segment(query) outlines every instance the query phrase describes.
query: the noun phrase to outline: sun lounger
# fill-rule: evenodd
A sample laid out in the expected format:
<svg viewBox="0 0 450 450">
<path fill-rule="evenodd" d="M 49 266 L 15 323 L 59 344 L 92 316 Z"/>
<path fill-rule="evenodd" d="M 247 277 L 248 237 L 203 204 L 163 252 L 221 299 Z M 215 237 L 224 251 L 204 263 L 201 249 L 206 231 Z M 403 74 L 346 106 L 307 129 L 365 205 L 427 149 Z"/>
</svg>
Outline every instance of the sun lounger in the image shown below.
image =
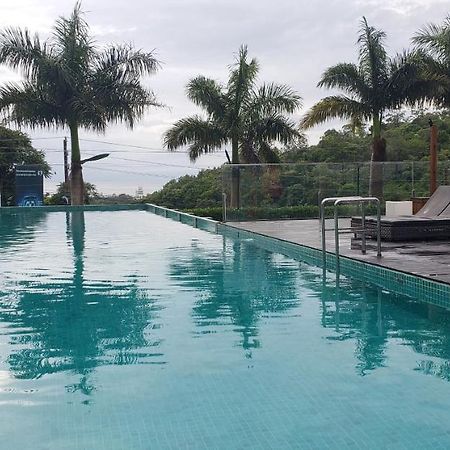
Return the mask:
<svg viewBox="0 0 450 450">
<path fill-rule="evenodd" d="M 430 198 L 424 206 L 416 215 L 392 217 L 382 217 L 381 222 L 381 239 L 387 241 L 436 240 L 441 240 L 450 239 L 450 186 L 440 186 Z M 376 238 L 376 218 L 366 218 L 367 237 L 372 238 Z M 361 226 L 361 218 L 353 217 L 351 220 L 352 227 L 357 227 Z"/>
</svg>

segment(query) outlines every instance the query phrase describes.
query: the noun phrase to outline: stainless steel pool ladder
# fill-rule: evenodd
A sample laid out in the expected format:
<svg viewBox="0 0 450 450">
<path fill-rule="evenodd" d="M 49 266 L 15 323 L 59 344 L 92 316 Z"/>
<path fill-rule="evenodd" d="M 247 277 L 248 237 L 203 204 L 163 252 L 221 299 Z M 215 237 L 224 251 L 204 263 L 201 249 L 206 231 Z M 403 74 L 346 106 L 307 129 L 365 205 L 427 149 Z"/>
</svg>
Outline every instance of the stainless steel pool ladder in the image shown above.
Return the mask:
<svg viewBox="0 0 450 450">
<path fill-rule="evenodd" d="M 378 198 L 374 197 L 348 196 L 350 197 L 332 197 L 326 198 L 321 201 L 320 210 L 321 235 L 322 243 L 323 270 L 326 270 L 326 231 L 334 231 L 335 235 L 335 244 L 336 266 L 338 270 L 340 263 L 339 259 L 340 255 L 339 242 L 339 235 L 345 233 L 352 233 L 356 235 L 361 235 L 361 253 L 366 254 L 366 234 L 369 230 L 366 226 L 365 207 L 366 204 L 375 203 L 377 207 L 377 257 L 381 257 L 381 213 L 380 202 Z M 339 206 L 343 204 L 358 205 L 361 210 L 361 227 L 351 227 L 339 228 Z M 334 228 L 326 229 L 325 208 L 326 203 L 333 203 L 334 209 Z"/>
</svg>

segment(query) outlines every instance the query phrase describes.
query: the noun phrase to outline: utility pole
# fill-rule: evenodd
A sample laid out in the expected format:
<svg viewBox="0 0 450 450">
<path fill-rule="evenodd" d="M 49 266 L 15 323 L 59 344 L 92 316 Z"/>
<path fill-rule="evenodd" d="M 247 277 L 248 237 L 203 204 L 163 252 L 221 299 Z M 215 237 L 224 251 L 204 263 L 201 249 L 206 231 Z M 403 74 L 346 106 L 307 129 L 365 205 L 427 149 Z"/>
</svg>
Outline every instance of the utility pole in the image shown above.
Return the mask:
<svg viewBox="0 0 450 450">
<path fill-rule="evenodd" d="M 430 128 L 430 196 L 436 191 L 437 187 L 437 157 L 438 135 L 438 131 L 437 126 L 433 124 L 432 120 L 430 118 L 429 122 Z"/>
<path fill-rule="evenodd" d="M 66 186 L 66 190 L 68 188 L 69 176 L 68 156 L 67 143 L 67 137 L 65 137 L 63 141 L 64 161 L 64 181 Z"/>
</svg>

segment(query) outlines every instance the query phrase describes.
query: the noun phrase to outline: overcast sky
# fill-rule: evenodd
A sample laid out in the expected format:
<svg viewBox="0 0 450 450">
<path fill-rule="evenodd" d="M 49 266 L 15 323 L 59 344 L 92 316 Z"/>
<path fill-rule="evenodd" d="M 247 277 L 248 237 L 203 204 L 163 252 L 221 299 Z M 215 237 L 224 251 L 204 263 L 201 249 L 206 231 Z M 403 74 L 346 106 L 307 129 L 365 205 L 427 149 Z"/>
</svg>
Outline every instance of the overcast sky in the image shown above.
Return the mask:
<svg viewBox="0 0 450 450">
<path fill-rule="evenodd" d="M 146 193 L 160 187 L 170 179 L 186 173 L 195 174 L 199 169 L 220 164 L 226 160 L 223 153 L 202 157 L 193 166 L 185 153 L 168 154 L 162 150 L 162 134 L 175 120 L 199 111 L 185 98 L 185 84 L 191 77 L 201 74 L 223 81 L 227 80 L 228 67 L 241 44 L 248 44 L 250 56 L 258 58 L 261 67 L 260 80 L 289 84 L 303 96 L 304 108 L 294 117 L 298 120 L 303 112 L 328 92 L 315 87 L 323 69 L 338 62 L 355 61 L 357 56 L 356 39 L 362 16 L 366 16 L 370 24 L 387 32 L 387 48 L 392 55 L 409 46 L 411 36 L 428 22 L 441 23 L 450 11 L 448 0 L 151 0 L 86 0 L 81 4 L 97 44 L 132 42 L 138 49 L 155 50 L 157 58 L 164 64 L 159 72 L 145 81 L 168 108 L 150 111 L 133 131 L 117 125 L 111 126 L 103 136 L 88 132 L 79 134 L 83 139 L 104 141 L 120 145 L 81 141 L 83 157 L 105 151 L 112 151 L 108 159 L 85 166 L 85 179 L 97 185 L 99 191 L 106 193 L 121 192 L 133 193 L 141 185 Z M 74 5 L 73 0 L 1 0 L 0 27 L 15 26 L 24 27 L 45 37 L 49 34 L 56 18 L 70 13 Z M 34 138 L 36 147 L 47 151 L 47 157 L 56 173 L 46 184 L 46 191 L 53 191 L 62 178 L 62 137 L 68 134 L 66 130 L 48 131 L 32 131 L 24 129 Z M 342 126 L 338 121 L 314 129 L 307 135 L 313 144 L 326 128 Z M 9 80 L 17 80 L 17 75 L 4 68 L 0 68 L 0 83 Z M 121 144 L 149 147 L 150 149 L 121 147 Z"/>
</svg>

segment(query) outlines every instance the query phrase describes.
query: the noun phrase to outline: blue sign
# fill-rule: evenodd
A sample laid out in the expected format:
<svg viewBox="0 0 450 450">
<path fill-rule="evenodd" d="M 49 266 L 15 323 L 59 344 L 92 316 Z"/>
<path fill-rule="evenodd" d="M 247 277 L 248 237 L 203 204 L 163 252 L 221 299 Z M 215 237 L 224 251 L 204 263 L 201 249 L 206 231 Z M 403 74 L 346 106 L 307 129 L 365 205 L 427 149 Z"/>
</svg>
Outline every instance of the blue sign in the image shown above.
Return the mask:
<svg viewBox="0 0 450 450">
<path fill-rule="evenodd" d="M 16 206 L 26 207 L 41 206 L 43 205 L 43 182 L 44 174 L 41 166 L 37 165 L 21 165 L 15 167 L 15 188 L 16 196 L 15 194 Z"/>
</svg>

